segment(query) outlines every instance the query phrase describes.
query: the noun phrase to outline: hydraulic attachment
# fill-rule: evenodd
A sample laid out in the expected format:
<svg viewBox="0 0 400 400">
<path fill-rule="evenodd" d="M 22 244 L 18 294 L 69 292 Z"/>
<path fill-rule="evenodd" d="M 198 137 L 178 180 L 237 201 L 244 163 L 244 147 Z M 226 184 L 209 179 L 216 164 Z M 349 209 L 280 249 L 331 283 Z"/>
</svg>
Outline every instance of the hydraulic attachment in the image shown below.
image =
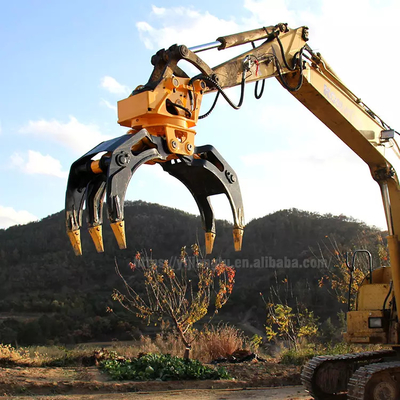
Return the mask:
<svg viewBox="0 0 400 400">
<path fill-rule="evenodd" d="M 241 250 L 244 222 L 243 204 L 237 177 L 232 168 L 212 146 L 195 147 L 194 140 L 196 132 L 192 129 L 197 123 L 202 97 L 208 86 L 213 86 L 213 72 L 204 62 L 185 46 L 174 45 L 167 50 L 160 50 L 152 59 L 154 69 L 148 83 L 135 89 L 129 97 L 118 103 L 118 123 L 129 128 L 129 134 L 101 143 L 71 165 L 66 195 L 66 225 L 68 234 L 76 255 L 82 255 L 80 233 L 84 205 L 86 202 L 87 220 L 90 234 L 98 252 L 103 252 L 102 225 L 103 199 L 105 195 L 112 230 L 121 249 L 126 248 L 124 217 L 124 200 L 129 181 L 137 168 L 146 163 L 150 164 L 159 163 L 164 170 L 182 182 L 192 194 L 199 208 L 205 233 L 206 253 L 212 252 L 216 232 L 214 215 L 210 200 L 211 195 L 225 194 L 231 205 L 234 223 L 233 233 L 235 250 Z M 176 64 L 183 58 L 197 67 L 208 82 L 198 77 L 190 78 Z"/>
</svg>

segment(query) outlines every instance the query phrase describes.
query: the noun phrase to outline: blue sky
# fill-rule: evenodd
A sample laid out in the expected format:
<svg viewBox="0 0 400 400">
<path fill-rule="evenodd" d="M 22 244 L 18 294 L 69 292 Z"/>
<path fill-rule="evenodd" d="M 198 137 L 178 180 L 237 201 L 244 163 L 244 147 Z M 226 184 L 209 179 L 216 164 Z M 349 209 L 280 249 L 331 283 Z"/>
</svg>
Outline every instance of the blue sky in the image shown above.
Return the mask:
<svg viewBox="0 0 400 400">
<path fill-rule="evenodd" d="M 310 26 L 310 47 L 321 52 L 345 83 L 393 128 L 400 130 L 400 118 L 398 106 L 399 81 L 395 76 L 399 58 L 396 42 L 396 29 L 400 6 L 398 1 L 334 1 L 254 0 L 173 2 L 159 1 L 39 1 L 17 0 L 13 2 L 0 1 L 0 154 L 2 161 L 0 169 L 0 228 L 40 219 L 63 209 L 67 175 L 72 162 L 103 140 L 124 134 L 126 130 L 118 126 L 115 109 L 117 101 L 127 96 L 130 90 L 147 81 L 151 71 L 150 57 L 160 48 L 176 43 L 192 46 L 212 41 L 219 36 L 283 22 L 294 28 L 304 25 Z M 254 100 L 251 85 L 247 88 L 245 103 L 241 110 L 235 111 L 221 101 L 212 115 L 198 124 L 196 144 L 213 144 L 236 171 L 241 183 L 247 221 L 280 209 L 292 207 L 324 213 L 345 214 L 381 227 L 386 227 L 378 186 L 370 178 L 368 168 L 327 129 L 275 81 L 267 81 L 266 95 L 259 101 Z M 144 166 L 134 175 L 126 198 L 155 202 L 197 213 L 195 202 L 184 187 L 156 166 Z M 214 203 L 217 217 L 230 220 L 230 210 L 226 199 L 217 198 Z M 203 56 L 212 66 L 230 57 L 234 53 L 214 51 Z M 238 91 L 231 90 L 234 99 Z"/>
</svg>

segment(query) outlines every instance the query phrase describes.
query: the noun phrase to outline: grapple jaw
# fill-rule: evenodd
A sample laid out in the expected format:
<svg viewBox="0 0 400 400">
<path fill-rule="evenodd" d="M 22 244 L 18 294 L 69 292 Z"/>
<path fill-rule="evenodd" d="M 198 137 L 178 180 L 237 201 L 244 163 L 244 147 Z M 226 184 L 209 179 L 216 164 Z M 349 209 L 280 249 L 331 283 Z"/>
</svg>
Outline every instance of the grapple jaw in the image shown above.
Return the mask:
<svg viewBox="0 0 400 400">
<path fill-rule="evenodd" d="M 67 185 L 65 211 L 66 224 L 67 232 L 76 255 L 82 255 L 80 236 L 80 230 L 82 222 L 83 207 L 86 201 L 87 222 L 92 239 L 98 252 L 104 251 L 102 232 L 103 199 L 106 194 L 108 216 L 113 232 L 121 249 L 126 248 L 126 243 L 124 221 L 124 203 L 126 191 L 133 173 L 141 165 L 152 160 L 165 160 L 167 156 L 161 138 L 152 136 L 144 129 L 133 135 L 126 135 L 101 143 L 72 164 Z M 105 153 L 98 162 L 93 160 L 99 153 Z M 138 146 L 141 151 L 134 151 Z"/>
<path fill-rule="evenodd" d="M 205 233 L 206 253 L 211 254 L 216 234 L 214 214 L 210 201 L 212 195 L 225 194 L 230 202 L 234 223 L 233 231 L 235 250 L 241 250 L 244 221 L 243 205 L 238 181 L 232 168 L 212 146 L 201 146 L 195 148 L 192 156 L 180 155 L 173 155 L 169 152 L 164 138 L 150 135 L 145 128 L 136 133 L 123 136 L 101 143 L 72 164 L 67 187 L 65 213 L 67 232 L 76 255 L 82 255 L 80 233 L 84 205 L 86 202 L 87 221 L 89 232 L 98 252 L 104 252 L 102 233 L 103 200 L 106 195 L 108 214 L 111 227 L 120 249 L 126 248 L 124 209 L 125 194 L 133 173 L 144 163 L 159 163 L 165 171 L 179 180 L 189 189 L 198 205 Z M 94 160 L 100 153 L 104 153 L 100 160 Z"/>
<path fill-rule="evenodd" d="M 233 170 L 214 147 L 210 145 L 196 147 L 193 156 L 182 156 L 177 160 L 172 160 L 161 164 L 162 168 L 171 175 L 178 179 L 186 186 L 193 196 L 198 206 L 201 215 L 203 227 L 205 231 L 205 237 L 206 253 L 211 254 L 216 234 L 214 214 L 210 200 L 211 196 L 219 194 L 226 194 L 232 210 L 234 225 L 233 234 L 236 252 L 241 250 L 244 225 L 244 213 L 242 199 L 239 184 L 236 176 Z"/>
</svg>

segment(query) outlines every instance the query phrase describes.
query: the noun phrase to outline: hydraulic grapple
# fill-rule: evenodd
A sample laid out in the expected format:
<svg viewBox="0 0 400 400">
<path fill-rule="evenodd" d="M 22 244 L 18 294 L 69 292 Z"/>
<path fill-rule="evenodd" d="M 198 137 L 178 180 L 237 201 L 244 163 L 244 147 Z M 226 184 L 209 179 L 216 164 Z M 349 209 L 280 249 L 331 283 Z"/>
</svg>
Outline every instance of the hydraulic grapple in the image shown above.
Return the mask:
<svg viewBox="0 0 400 400">
<path fill-rule="evenodd" d="M 104 252 L 102 233 L 103 200 L 105 195 L 112 230 L 121 249 L 126 248 L 124 220 L 124 199 L 129 182 L 136 169 L 143 164 L 159 163 L 164 170 L 182 182 L 192 194 L 199 208 L 205 233 L 207 255 L 211 253 L 216 233 L 214 216 L 210 200 L 210 196 L 225 193 L 232 208 L 234 224 L 233 233 L 235 250 L 241 249 L 244 224 L 243 205 L 238 180 L 233 170 L 217 151 L 211 145 L 196 147 L 194 141 L 196 133 L 193 129 L 197 122 L 203 94 L 208 90 L 215 90 L 216 83 L 213 78 L 213 71 L 193 52 L 185 46 L 174 45 L 167 50 L 161 50 L 151 58 L 154 70 L 147 84 L 136 88 L 128 98 L 118 102 L 118 124 L 130 128 L 126 135 L 101 143 L 71 165 L 66 195 L 66 221 L 67 231 L 76 255 L 82 255 L 80 232 L 84 204 L 86 203 L 87 220 L 89 231 L 98 252 Z M 200 75 L 190 79 L 176 64 L 183 59 L 193 64 L 201 71 Z"/>
<path fill-rule="evenodd" d="M 150 164 L 159 163 L 164 170 L 181 181 L 189 190 L 197 202 L 206 234 L 206 253 L 211 253 L 216 232 L 213 212 L 210 202 L 210 196 L 225 193 L 232 208 L 234 224 L 233 233 L 235 249 L 240 251 L 244 225 L 243 205 L 238 180 L 231 167 L 212 146 L 196 147 L 194 141 L 196 133 L 193 129 L 199 119 L 208 116 L 221 95 L 234 109 L 239 109 L 243 102 L 245 84 L 276 76 L 288 90 L 295 91 L 301 88 L 303 64 L 302 55 L 308 39 L 308 28 L 289 29 L 285 23 L 231 35 L 221 37 L 215 42 L 189 49 L 183 45 L 175 45 L 157 52 L 152 58 L 153 71 L 146 85 L 137 87 L 128 98 L 118 102 L 118 124 L 130 128 L 127 135 L 102 143 L 75 162 L 71 168 L 66 197 L 66 219 L 67 231 L 76 254 L 81 254 L 80 229 L 82 225 L 82 210 L 86 201 L 88 227 L 97 250 L 103 252 L 102 229 L 102 204 L 106 194 L 109 219 L 120 248 L 126 248 L 124 228 L 124 199 L 129 181 L 137 168 L 144 163 Z M 251 43 L 251 49 L 211 69 L 196 53 L 214 48 L 220 50 Z M 209 92 L 216 92 L 214 103 L 208 112 L 199 117 L 202 96 Z M 239 85 L 241 90 L 240 100 L 236 106 L 229 98 L 223 89 Z M 189 62 L 199 70 L 199 74 L 191 78 L 177 65 L 182 60 Z M 261 98 L 264 88 L 264 80 L 260 89 L 255 85 L 255 98 Z M 289 76 L 286 81 L 283 77 L 285 73 Z M 257 47 L 255 42 L 263 40 Z M 98 161 L 99 153 L 103 154 Z"/>
</svg>

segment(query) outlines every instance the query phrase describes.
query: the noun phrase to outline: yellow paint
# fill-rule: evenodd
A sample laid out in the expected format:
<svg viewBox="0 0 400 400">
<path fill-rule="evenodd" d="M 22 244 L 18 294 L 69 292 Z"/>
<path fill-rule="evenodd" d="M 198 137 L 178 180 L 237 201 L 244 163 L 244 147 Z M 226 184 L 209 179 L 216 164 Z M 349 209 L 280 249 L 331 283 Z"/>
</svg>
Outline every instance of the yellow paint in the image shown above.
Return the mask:
<svg viewBox="0 0 400 400">
<path fill-rule="evenodd" d="M 189 78 L 168 77 L 152 91 L 146 91 L 136 94 L 118 102 L 118 124 L 131 128 L 135 131 L 145 128 L 151 135 L 158 136 L 162 136 L 166 138 L 169 151 L 173 154 L 192 155 L 195 146 L 194 141 L 196 132 L 192 129 L 197 123 L 203 93 L 201 83 L 197 83 L 193 86 L 189 86 Z M 167 100 L 174 104 L 180 105 L 191 111 L 191 116 L 186 115 L 185 111 L 179 108 L 175 109 L 178 115 L 174 115 L 169 112 L 167 108 Z M 190 102 L 188 93 L 189 89 L 193 94 L 193 104 Z"/>
<path fill-rule="evenodd" d="M 242 245 L 243 233 L 243 229 L 238 228 L 234 228 L 233 231 L 233 235 L 234 245 L 235 251 L 241 251 Z"/>
<path fill-rule="evenodd" d="M 388 235 L 387 238 L 388 245 L 390 257 L 392 275 L 393 279 L 393 285 L 394 293 L 396 297 L 396 307 L 399 313 L 400 307 L 400 263 L 399 244 L 397 235 Z"/>
<path fill-rule="evenodd" d="M 120 221 L 118 222 L 112 223 L 110 224 L 115 237 L 117 241 L 118 245 L 120 249 L 125 249 L 127 248 L 126 241 L 125 230 L 125 226 L 124 221 Z"/>
<path fill-rule="evenodd" d="M 215 241 L 216 234 L 212 232 L 205 232 L 205 241 L 206 253 L 207 255 L 212 253 L 213 248 L 214 244 L 214 239 Z"/>
<path fill-rule="evenodd" d="M 375 310 L 373 311 L 351 311 L 347 313 L 347 331 L 344 335 L 345 340 L 352 343 L 378 343 L 387 344 L 387 337 L 386 333 L 383 328 L 368 328 L 368 319 L 371 317 L 383 317 L 383 312 L 379 310 Z"/>
<path fill-rule="evenodd" d="M 76 256 L 82 255 L 82 250 L 80 236 L 80 231 L 78 228 L 77 230 L 69 231 L 67 231 L 68 236 L 72 245 L 74 252 Z"/>
<path fill-rule="evenodd" d="M 89 233 L 92 239 L 95 246 L 97 252 L 99 253 L 104 252 L 103 238 L 102 233 L 102 227 L 103 226 L 99 225 L 94 227 L 89 228 Z"/>
<path fill-rule="evenodd" d="M 379 267 L 381 268 L 376 268 L 372 273 L 372 282 L 375 283 L 390 283 L 392 279 L 391 267 Z M 368 284 L 367 282 L 366 280 L 366 284 Z"/>
<path fill-rule="evenodd" d="M 385 299 L 389 292 L 390 284 L 373 284 L 367 284 L 360 287 L 359 292 L 357 297 L 358 305 L 358 310 L 382 310 Z M 387 304 L 388 307 L 388 301 Z"/>
<path fill-rule="evenodd" d="M 102 169 L 100 167 L 100 160 L 95 160 L 97 161 L 92 161 L 90 167 L 93 173 L 98 174 L 103 173 Z"/>
</svg>

